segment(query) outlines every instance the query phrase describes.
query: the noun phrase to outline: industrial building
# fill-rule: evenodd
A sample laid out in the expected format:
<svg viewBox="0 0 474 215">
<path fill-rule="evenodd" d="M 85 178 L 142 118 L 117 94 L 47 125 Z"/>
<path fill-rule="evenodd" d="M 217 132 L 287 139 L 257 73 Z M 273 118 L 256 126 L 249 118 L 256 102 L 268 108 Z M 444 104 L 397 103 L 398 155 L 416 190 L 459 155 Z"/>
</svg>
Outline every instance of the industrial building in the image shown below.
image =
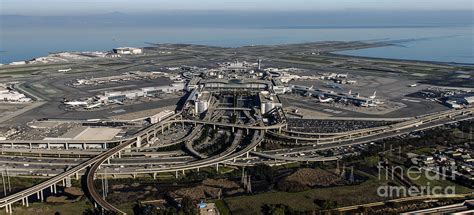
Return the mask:
<svg viewBox="0 0 474 215">
<path fill-rule="evenodd" d="M 118 75 L 99 77 L 84 79 L 77 79 L 71 84 L 74 86 L 90 85 L 94 85 L 111 82 L 127 81 L 131 80 L 150 79 L 155 79 L 160 77 L 167 76 L 167 74 L 162 72 L 152 72 L 132 71 L 134 72 L 129 72 Z"/>
<path fill-rule="evenodd" d="M 289 91 L 289 88 L 283 84 L 283 83 L 280 78 L 276 78 L 272 79 L 272 90 L 277 94 L 284 94 Z"/>
<path fill-rule="evenodd" d="M 468 105 L 473 105 L 474 103 L 474 95 L 472 95 L 470 96 L 464 97 L 463 100 L 464 98 L 464 103 Z"/>
<path fill-rule="evenodd" d="M 106 103 L 116 101 L 123 101 L 127 99 L 131 99 L 129 100 L 135 99 L 141 97 L 151 97 L 161 93 L 172 93 L 176 92 L 181 91 L 185 88 L 183 83 L 174 83 L 168 86 L 150 87 L 143 88 L 135 90 L 123 91 L 105 92 L 104 94 L 96 96 L 96 98 L 99 102 Z"/>
<path fill-rule="evenodd" d="M 276 96 L 267 91 L 261 91 L 259 94 L 260 106 L 261 114 L 265 114 L 271 111 L 272 110 L 276 107 L 281 107 L 282 105 Z"/>
<path fill-rule="evenodd" d="M 225 63 L 223 67 L 221 69 L 222 71 L 232 73 L 238 73 L 247 71 L 250 65 L 246 62 L 245 61 L 241 62 L 235 61 L 236 62 L 226 63 Z"/>
<path fill-rule="evenodd" d="M 24 65 L 28 63 L 25 61 L 14 61 L 16 62 L 12 62 L 8 65 L 15 65 L 13 66 L 18 65 Z"/>
<path fill-rule="evenodd" d="M 112 140 L 123 130 L 118 128 L 98 127 L 81 126 L 71 129 L 64 134 L 59 137 L 45 137 L 44 140 L 65 140 L 63 141 L 72 140 Z M 97 147 L 101 147 L 101 144 L 89 144 L 89 147 L 93 146 Z"/>
<path fill-rule="evenodd" d="M 154 124 L 160 122 L 164 119 L 168 117 L 173 115 L 175 112 L 171 110 L 163 110 L 165 111 L 161 111 L 161 112 L 150 117 L 150 123 Z"/>
<path fill-rule="evenodd" d="M 142 52 L 143 52 L 141 48 L 127 47 L 121 47 L 113 49 L 113 51 L 114 53 L 127 55 L 128 54 L 142 54 Z"/>
<path fill-rule="evenodd" d="M 194 90 L 199 88 L 199 84 L 201 80 L 201 78 L 197 77 L 193 77 L 188 83 L 186 86 L 186 91 L 190 92 Z"/>
<path fill-rule="evenodd" d="M 195 114 L 199 114 L 203 113 L 208 110 L 210 102 L 211 102 L 211 96 L 209 92 L 208 91 L 204 91 L 196 94 L 195 105 Z"/>
<path fill-rule="evenodd" d="M 464 106 L 470 106 L 474 104 L 474 93 L 467 93 L 465 94 L 448 96 L 445 102 L 446 105 L 451 108 L 461 108 Z"/>
<path fill-rule="evenodd" d="M 268 84 L 269 85 L 268 81 L 256 79 L 214 79 L 210 80 L 206 80 L 202 83 L 205 89 L 211 91 L 219 91 L 224 90 L 233 91 L 237 90 L 240 91 L 244 90 L 245 91 L 254 91 L 258 92 L 264 90 L 268 90 L 269 88 Z"/>
<path fill-rule="evenodd" d="M 31 100 L 31 99 L 27 97 L 27 96 L 12 89 L 4 85 L 0 85 L 0 101 L 9 102 L 30 102 Z"/>
<path fill-rule="evenodd" d="M 24 94 L 14 91 L 6 93 L 0 93 L 0 101 L 18 102 L 30 102 L 31 100 L 31 99 L 26 97 Z"/>
</svg>

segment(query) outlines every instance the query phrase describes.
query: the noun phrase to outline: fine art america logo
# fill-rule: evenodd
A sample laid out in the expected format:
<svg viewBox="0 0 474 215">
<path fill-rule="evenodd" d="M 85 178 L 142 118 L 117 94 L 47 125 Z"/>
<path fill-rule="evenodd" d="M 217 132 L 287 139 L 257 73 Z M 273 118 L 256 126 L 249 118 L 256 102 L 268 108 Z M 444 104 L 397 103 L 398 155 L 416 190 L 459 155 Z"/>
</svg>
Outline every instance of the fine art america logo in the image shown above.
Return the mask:
<svg viewBox="0 0 474 215">
<path fill-rule="evenodd" d="M 407 186 L 395 186 L 387 185 L 377 187 L 377 194 L 382 197 L 400 198 L 407 197 L 430 195 L 455 195 L 455 186 L 440 186 L 434 185 L 430 182 L 436 181 L 455 180 L 455 174 L 453 170 L 454 166 L 448 166 L 424 167 L 412 166 L 407 169 L 401 166 L 391 166 L 385 165 L 380 161 L 377 166 L 378 170 L 378 180 L 400 181 Z M 414 186 L 412 182 L 422 179 L 422 177 L 428 181 L 425 186 Z"/>
</svg>

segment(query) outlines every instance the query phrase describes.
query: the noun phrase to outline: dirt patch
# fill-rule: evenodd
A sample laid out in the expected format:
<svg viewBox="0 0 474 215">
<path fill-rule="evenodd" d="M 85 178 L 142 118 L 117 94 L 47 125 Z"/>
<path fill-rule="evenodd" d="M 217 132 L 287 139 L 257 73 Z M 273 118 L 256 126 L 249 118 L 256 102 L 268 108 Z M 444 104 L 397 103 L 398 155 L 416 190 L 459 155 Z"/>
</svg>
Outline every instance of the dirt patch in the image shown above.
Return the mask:
<svg viewBox="0 0 474 215">
<path fill-rule="evenodd" d="M 240 185 L 233 181 L 232 181 L 225 179 L 207 179 L 202 182 L 203 185 L 208 186 L 220 188 L 225 189 L 236 189 L 240 188 Z"/>
<path fill-rule="evenodd" d="M 117 190 L 122 189 L 126 187 L 126 185 L 122 184 L 118 184 L 116 185 L 112 185 L 112 190 Z"/>
<path fill-rule="evenodd" d="M 307 190 L 313 187 L 326 187 L 336 185 L 342 185 L 346 182 L 339 176 L 332 172 L 326 171 L 327 170 L 317 169 L 303 168 L 298 170 L 292 174 L 281 180 L 278 184 L 278 189 L 283 191 L 296 192 Z"/>
<path fill-rule="evenodd" d="M 220 188 L 205 186 L 200 185 L 200 186 L 193 187 L 189 188 L 185 188 L 179 189 L 170 194 L 170 196 L 175 197 L 184 197 L 186 196 L 192 199 L 196 200 L 208 198 L 218 198 L 220 194 L 221 190 Z"/>
<path fill-rule="evenodd" d="M 64 189 L 64 192 L 71 195 L 76 196 L 80 196 L 84 195 L 84 193 L 80 188 L 76 187 L 68 187 Z"/>
<path fill-rule="evenodd" d="M 65 196 L 49 196 L 48 198 L 47 196 L 46 202 L 51 203 L 72 203 L 77 201 L 81 198 L 79 197 L 75 198 L 77 199 L 67 199 L 67 197 Z"/>
<path fill-rule="evenodd" d="M 339 184 L 342 182 L 342 179 L 334 173 L 330 172 L 326 170 L 318 169 L 303 168 L 298 170 L 294 173 L 287 177 L 285 180 L 292 181 L 296 181 L 301 183 L 307 186 L 313 187 L 314 186 L 327 186 Z"/>
</svg>

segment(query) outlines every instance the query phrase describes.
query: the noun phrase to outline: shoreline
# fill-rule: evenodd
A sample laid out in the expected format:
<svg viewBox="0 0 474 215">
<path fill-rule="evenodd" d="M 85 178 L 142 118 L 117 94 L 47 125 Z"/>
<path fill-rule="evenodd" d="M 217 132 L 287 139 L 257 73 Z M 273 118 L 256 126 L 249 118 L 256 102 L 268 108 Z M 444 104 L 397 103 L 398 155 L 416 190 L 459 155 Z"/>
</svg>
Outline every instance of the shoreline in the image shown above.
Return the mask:
<svg viewBox="0 0 474 215">
<path fill-rule="evenodd" d="M 336 53 L 339 52 L 367 49 L 385 47 L 386 46 L 375 46 L 374 47 L 351 49 L 333 52 L 331 52 L 328 54 L 335 56 L 348 57 L 364 59 L 379 60 L 387 60 L 403 62 L 412 62 L 410 63 L 419 62 L 426 63 L 443 65 L 460 66 L 474 66 L 474 63 L 464 63 L 456 62 L 436 61 L 425 60 L 407 59 L 395 58 L 375 57 L 365 56 L 355 55 Z M 392 46 L 395 44 L 388 44 L 387 46 Z"/>
<path fill-rule="evenodd" d="M 365 43 L 368 47 L 359 47 L 349 48 L 341 50 L 331 51 L 326 52 L 325 55 L 336 57 L 346 57 L 363 59 L 376 60 L 380 60 L 395 61 L 413 63 L 425 63 L 442 65 L 459 66 L 474 66 L 474 63 L 464 63 L 456 62 L 436 61 L 423 60 L 411 59 L 404 59 L 394 58 L 376 57 L 362 56 L 356 55 L 344 54 L 338 53 L 347 51 L 369 49 L 374 48 L 378 48 L 392 46 L 396 44 L 384 42 L 367 43 L 360 41 L 333 41 L 336 42 L 359 43 Z M 147 46 L 137 47 L 140 48 L 155 47 L 162 44 L 181 45 L 186 45 L 205 46 L 209 47 L 230 48 L 243 48 L 247 47 L 270 46 L 299 45 L 300 44 L 313 44 L 329 42 L 333 40 L 329 40 L 327 41 L 306 42 L 300 43 L 285 43 L 270 45 L 244 45 L 236 47 L 221 46 L 213 45 L 206 45 L 187 43 L 149 43 L 154 46 Z M 52 54 L 63 53 L 81 53 L 102 52 L 106 53 L 112 51 L 112 49 L 108 50 L 78 51 L 61 51 L 49 52 L 48 55 L 35 57 L 35 58 L 25 60 L 21 60 L 3 63 L 0 63 L 0 68 L 6 66 L 15 66 L 30 65 L 27 63 L 36 59 L 47 57 Z M 15 62 L 26 62 L 26 64 L 11 65 Z M 46 65 L 55 63 L 40 63 Z M 34 64 L 38 65 L 38 63 Z"/>
</svg>

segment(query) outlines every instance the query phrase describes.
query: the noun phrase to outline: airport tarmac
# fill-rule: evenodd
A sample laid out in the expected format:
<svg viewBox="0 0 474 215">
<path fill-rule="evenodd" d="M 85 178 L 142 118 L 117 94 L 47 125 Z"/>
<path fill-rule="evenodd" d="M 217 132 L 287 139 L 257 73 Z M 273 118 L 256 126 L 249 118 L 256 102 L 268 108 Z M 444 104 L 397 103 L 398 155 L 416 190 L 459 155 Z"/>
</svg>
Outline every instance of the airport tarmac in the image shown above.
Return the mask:
<svg viewBox="0 0 474 215">
<path fill-rule="evenodd" d="M 359 42 L 342 42 L 332 41 L 326 42 L 264 46 L 250 46 L 233 48 L 178 44 L 160 44 L 146 48 L 147 54 L 110 59 L 96 59 L 84 61 L 73 61 L 57 64 L 45 64 L 27 65 L 16 67 L 5 66 L 0 69 L 0 74 L 4 77 L 2 81 L 17 81 L 24 82 L 24 88 L 46 100 L 46 104 L 4 122 L 5 126 L 21 125 L 33 120 L 51 117 L 65 119 L 108 118 L 169 106 L 176 105 L 179 99 L 171 98 L 139 104 L 120 106 L 97 111 L 66 111 L 61 107 L 63 98 L 74 99 L 94 96 L 105 91 L 125 90 L 134 88 L 170 84 L 169 80 L 165 78 L 160 78 L 153 80 L 135 80 L 124 82 L 102 84 L 93 86 L 76 87 L 74 88 L 66 85 L 75 79 L 119 75 L 126 72 L 141 71 L 161 71 L 167 67 L 194 66 L 211 68 L 216 67 L 217 63 L 236 60 L 254 62 L 259 58 L 263 59 L 262 65 L 264 68 L 273 67 L 288 68 L 292 67 L 303 69 L 302 74 L 313 75 L 331 72 L 349 74 L 349 78 L 357 81 L 356 85 L 342 85 L 340 91 L 346 93 L 350 90 L 354 93 L 359 93 L 366 96 L 372 95 L 373 91 L 377 91 L 377 97 L 383 100 L 389 100 L 396 103 L 403 103 L 406 107 L 384 114 L 376 115 L 334 107 L 305 102 L 300 99 L 283 99 L 284 106 L 292 106 L 304 108 L 332 116 L 353 117 L 398 117 L 413 116 L 448 109 L 440 104 L 404 96 L 429 86 L 434 76 L 445 77 L 447 83 L 460 79 L 471 80 L 473 76 L 472 68 L 462 68 L 456 65 L 444 65 L 427 62 L 409 61 L 355 57 L 332 54 L 328 52 L 370 47 L 370 44 Z M 336 89 L 327 88 L 328 81 L 306 81 L 293 83 L 300 83 L 318 88 Z M 409 89 L 408 84 L 413 84 L 413 79 L 420 83 L 416 87 Z M 57 69 L 72 68 L 71 72 L 63 73 Z M 321 55 L 310 54 L 319 49 Z"/>
<path fill-rule="evenodd" d="M 143 111 L 152 109 L 172 106 L 177 104 L 180 98 L 170 98 L 156 101 L 152 101 L 144 103 L 129 105 L 118 106 L 112 109 L 107 109 L 96 111 L 93 110 L 89 111 L 68 111 L 59 107 L 62 105 L 61 102 L 49 102 L 45 104 L 40 108 L 35 109 L 27 112 L 21 115 L 8 120 L 3 123 L 5 125 L 14 126 L 23 125 L 31 121 L 45 118 L 62 119 L 69 119 L 73 120 L 80 119 L 97 119 L 112 118 L 117 115 L 122 115 L 126 113 L 131 113 Z M 114 112 L 114 110 L 123 110 L 125 111 Z"/>
<path fill-rule="evenodd" d="M 409 102 L 401 100 L 394 100 L 396 101 L 403 102 L 406 106 L 402 108 L 388 113 L 382 114 L 370 114 L 356 111 L 359 107 L 353 106 L 354 111 L 349 110 L 345 109 L 339 108 L 335 105 L 327 104 L 319 104 L 315 102 L 308 102 L 301 99 L 301 97 L 295 97 L 286 95 L 280 97 L 284 106 L 291 106 L 298 107 L 318 112 L 323 113 L 329 117 L 352 117 L 359 118 L 363 117 L 368 118 L 398 118 L 413 117 L 419 115 L 436 112 L 449 109 L 449 108 L 445 106 L 438 103 L 424 100 L 420 100 L 420 102 Z"/>
</svg>

